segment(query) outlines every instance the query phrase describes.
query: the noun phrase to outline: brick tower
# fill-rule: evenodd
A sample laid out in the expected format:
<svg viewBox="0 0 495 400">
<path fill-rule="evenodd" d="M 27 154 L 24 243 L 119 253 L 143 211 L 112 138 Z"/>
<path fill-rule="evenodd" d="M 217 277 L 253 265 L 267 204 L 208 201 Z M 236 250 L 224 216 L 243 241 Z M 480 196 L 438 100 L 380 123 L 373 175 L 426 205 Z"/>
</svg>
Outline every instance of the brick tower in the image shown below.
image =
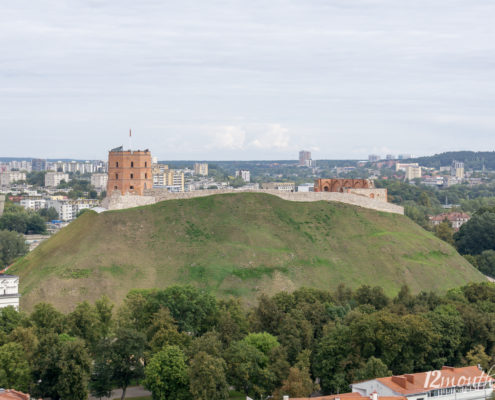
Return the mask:
<svg viewBox="0 0 495 400">
<path fill-rule="evenodd" d="M 143 195 L 144 189 L 151 189 L 153 184 L 151 165 L 152 162 L 150 150 L 141 151 L 123 150 L 123 146 L 109 150 L 108 170 L 107 196 L 111 196 L 112 192 L 118 190 L 122 194 L 131 193 L 129 194 Z"/>
</svg>

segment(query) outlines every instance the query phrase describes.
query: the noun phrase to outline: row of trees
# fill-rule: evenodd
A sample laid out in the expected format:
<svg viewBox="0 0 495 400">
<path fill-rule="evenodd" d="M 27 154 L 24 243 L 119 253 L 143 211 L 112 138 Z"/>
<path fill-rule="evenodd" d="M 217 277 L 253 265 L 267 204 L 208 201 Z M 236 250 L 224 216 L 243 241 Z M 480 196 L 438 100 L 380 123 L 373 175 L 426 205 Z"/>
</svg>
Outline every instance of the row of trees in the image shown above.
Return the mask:
<svg viewBox="0 0 495 400">
<path fill-rule="evenodd" d="M 346 392 L 350 382 L 382 376 L 435 369 L 447 364 L 454 366 L 480 364 L 486 368 L 495 358 L 495 284 L 471 284 L 440 295 L 433 293 L 412 294 L 404 286 L 395 298 L 386 297 L 381 287 L 363 286 L 354 291 L 343 286 L 332 292 L 302 288 L 290 294 L 283 292 L 271 297 L 261 296 L 257 306 L 245 310 L 237 300 L 216 300 L 210 294 L 194 288 L 174 286 L 164 290 L 131 291 L 118 311 L 105 297 L 92 304 L 83 302 L 65 316 L 48 304 L 39 303 L 30 315 L 7 308 L 0 311 L 0 387 L 16 388 L 40 397 L 86 399 L 89 392 L 98 397 L 107 396 L 113 388 L 123 388 L 123 398 L 129 384 L 139 382 L 152 391 L 154 399 L 226 400 L 230 386 L 254 398 L 271 395 L 276 399 L 285 394 L 295 397 L 306 396 L 316 390 L 326 393 Z"/>
</svg>

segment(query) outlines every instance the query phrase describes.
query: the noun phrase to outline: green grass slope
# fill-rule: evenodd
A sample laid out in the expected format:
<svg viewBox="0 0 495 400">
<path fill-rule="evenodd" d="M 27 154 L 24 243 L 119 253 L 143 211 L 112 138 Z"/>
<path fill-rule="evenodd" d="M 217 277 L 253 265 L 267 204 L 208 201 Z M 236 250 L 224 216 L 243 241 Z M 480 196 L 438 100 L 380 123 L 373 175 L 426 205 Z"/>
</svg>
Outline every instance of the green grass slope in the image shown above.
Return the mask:
<svg viewBox="0 0 495 400">
<path fill-rule="evenodd" d="M 218 296 L 240 296 L 249 303 L 254 302 L 261 291 L 269 294 L 303 286 L 327 289 L 335 288 L 341 282 L 353 287 L 365 284 L 382 286 L 388 294 L 393 294 L 406 282 L 414 291 L 447 289 L 473 281 L 481 281 L 485 279 L 451 247 L 403 216 L 379 212 L 339 203 L 322 202 L 304 203 L 286 201 L 268 194 L 240 193 L 161 202 L 154 205 L 125 210 L 85 214 L 55 235 L 14 265 L 9 272 L 20 275 L 22 306 L 28 310 L 38 301 L 49 301 L 62 310 L 70 310 L 77 302 L 95 299 L 105 294 L 118 304 L 132 288 L 164 288 L 172 284 L 191 284 L 209 289 Z"/>
</svg>

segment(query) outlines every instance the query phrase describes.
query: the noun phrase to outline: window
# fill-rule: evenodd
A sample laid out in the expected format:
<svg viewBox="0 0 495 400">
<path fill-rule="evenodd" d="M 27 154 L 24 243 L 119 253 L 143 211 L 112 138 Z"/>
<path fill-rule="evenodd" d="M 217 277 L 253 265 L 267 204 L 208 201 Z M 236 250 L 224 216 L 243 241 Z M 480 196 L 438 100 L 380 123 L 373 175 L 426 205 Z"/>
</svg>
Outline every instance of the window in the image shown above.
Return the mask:
<svg viewBox="0 0 495 400">
<path fill-rule="evenodd" d="M 131 168 L 135 167 L 134 166 L 134 162 L 132 160 L 131 162 Z"/>
<path fill-rule="evenodd" d="M 145 167 L 147 167 L 147 162 L 145 160 Z"/>
<path fill-rule="evenodd" d="M 116 186 L 114 186 L 115 191 L 117 189 L 119 188 Z"/>
<path fill-rule="evenodd" d="M 116 163 L 116 167 L 118 168 L 119 167 L 119 163 L 117 161 Z"/>
<path fill-rule="evenodd" d="M 133 179 L 134 178 L 134 174 L 132 172 L 130 175 L 130 179 Z"/>
<path fill-rule="evenodd" d="M 134 188 L 134 186 L 131 185 L 130 188 L 132 191 Z"/>
<path fill-rule="evenodd" d="M 119 177 L 118 172 L 116 175 L 116 178 L 118 181 Z"/>
<path fill-rule="evenodd" d="M 147 173 L 145 173 L 145 179 L 147 179 Z"/>
</svg>

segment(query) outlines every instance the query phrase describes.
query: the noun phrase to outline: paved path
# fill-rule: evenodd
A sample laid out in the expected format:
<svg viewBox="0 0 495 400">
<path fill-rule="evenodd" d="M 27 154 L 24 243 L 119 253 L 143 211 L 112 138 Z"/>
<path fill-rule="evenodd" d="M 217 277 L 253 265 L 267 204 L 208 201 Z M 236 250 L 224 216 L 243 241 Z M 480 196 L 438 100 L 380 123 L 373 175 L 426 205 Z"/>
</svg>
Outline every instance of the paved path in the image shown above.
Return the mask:
<svg viewBox="0 0 495 400">
<path fill-rule="evenodd" d="M 147 396 L 151 396 L 151 392 L 148 391 L 142 387 L 138 386 L 134 386 L 136 387 L 128 387 L 126 393 L 126 398 L 130 398 Z M 120 399 L 122 394 L 122 390 L 121 389 L 118 389 L 114 390 L 109 398 L 105 397 L 101 399 L 103 400 L 112 400 L 117 398 Z M 97 398 L 95 398 L 91 396 L 90 395 L 89 400 L 100 400 Z"/>
</svg>

